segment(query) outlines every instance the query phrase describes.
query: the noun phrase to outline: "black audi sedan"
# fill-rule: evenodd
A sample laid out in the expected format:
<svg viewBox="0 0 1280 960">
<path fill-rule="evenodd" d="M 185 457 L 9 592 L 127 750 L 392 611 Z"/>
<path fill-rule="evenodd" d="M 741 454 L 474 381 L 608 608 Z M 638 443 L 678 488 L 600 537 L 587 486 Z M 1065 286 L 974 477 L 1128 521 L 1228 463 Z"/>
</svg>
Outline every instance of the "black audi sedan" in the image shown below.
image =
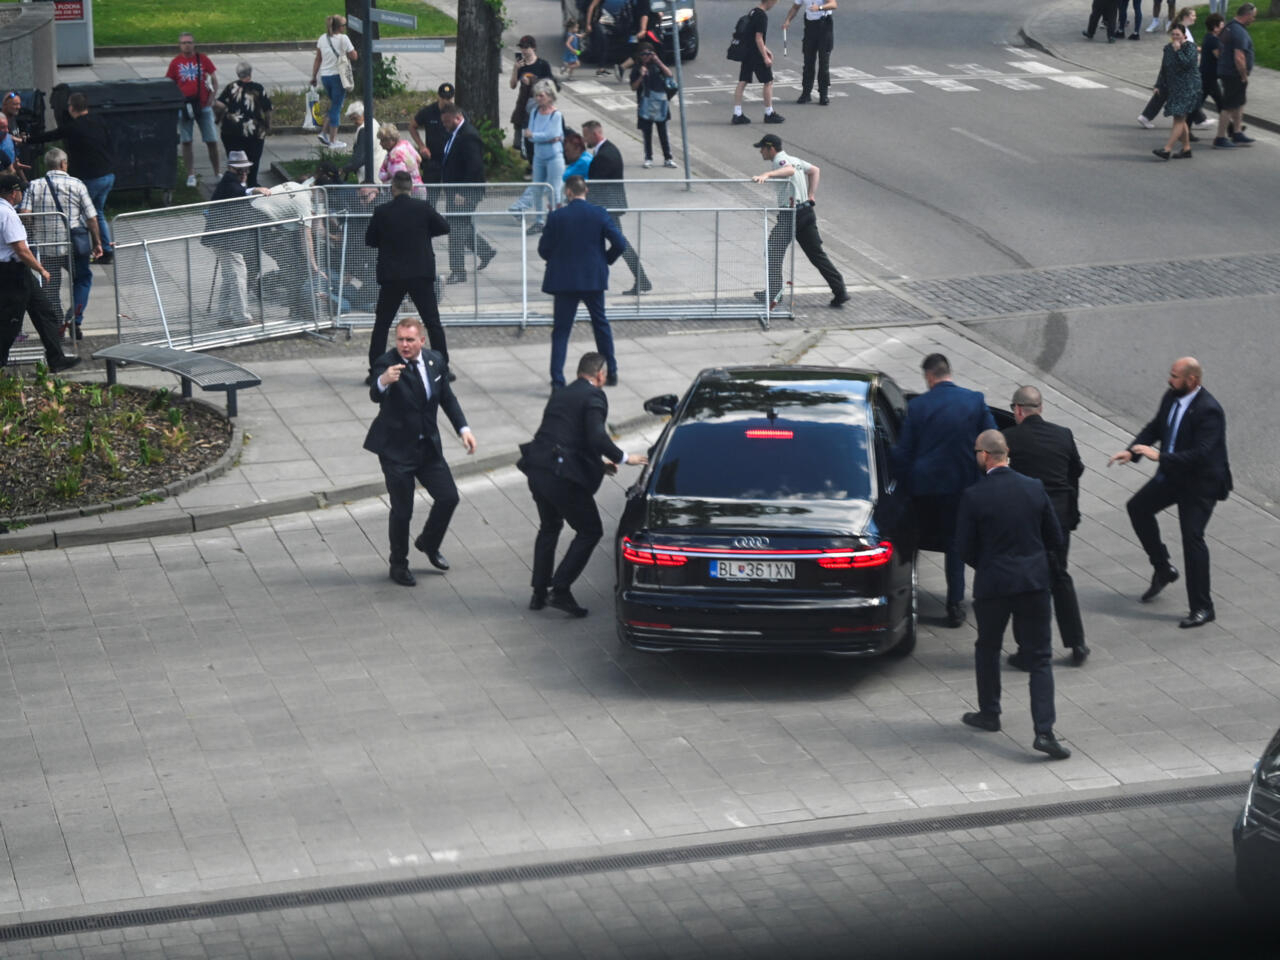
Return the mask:
<svg viewBox="0 0 1280 960">
<path fill-rule="evenodd" d="M 913 554 L 894 543 L 884 505 L 893 489 L 888 455 L 905 412 L 906 399 L 892 379 L 879 372 L 826 367 L 721 367 L 702 371 L 682 399 L 671 394 L 646 401 L 647 412 L 672 415 L 636 484 L 629 489 L 617 533 L 616 613 L 620 638 L 635 648 L 654 651 L 811 652 L 861 656 L 910 653 L 916 643 L 916 572 Z"/>
<path fill-rule="evenodd" d="M 1242 811 L 1233 828 L 1233 843 L 1235 855 L 1237 889 L 1246 899 L 1260 903 L 1274 901 L 1275 891 L 1280 881 L 1280 731 L 1276 732 L 1255 767 Z"/>
</svg>

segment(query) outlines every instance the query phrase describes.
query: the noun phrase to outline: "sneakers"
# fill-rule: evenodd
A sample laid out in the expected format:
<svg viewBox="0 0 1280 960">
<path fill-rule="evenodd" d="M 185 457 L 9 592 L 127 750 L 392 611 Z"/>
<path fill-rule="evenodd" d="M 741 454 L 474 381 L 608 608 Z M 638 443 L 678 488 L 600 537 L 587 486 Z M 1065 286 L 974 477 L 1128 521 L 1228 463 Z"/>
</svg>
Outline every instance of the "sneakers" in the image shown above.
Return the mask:
<svg viewBox="0 0 1280 960">
<path fill-rule="evenodd" d="M 676 168 L 677 165 L 673 158 L 668 157 L 664 161 L 663 166 L 667 168 Z"/>
<path fill-rule="evenodd" d="M 751 119 L 744 114 L 734 114 L 731 120 L 732 124 L 736 125 L 751 124 Z"/>
<path fill-rule="evenodd" d="M 197 178 L 196 174 L 189 174 L 186 180 L 186 187 L 193 188 L 197 186 Z"/>
<path fill-rule="evenodd" d="M 349 145 L 345 142 L 340 140 L 334 140 L 330 142 L 331 149 L 338 150 L 347 149 Z"/>
<path fill-rule="evenodd" d="M 1217 126 L 1217 120 L 1207 117 L 1203 120 L 1191 125 L 1195 128 L 1208 128 Z"/>
<path fill-rule="evenodd" d="M 769 124 L 780 124 L 786 121 L 780 114 L 774 112 L 765 114 L 764 123 Z"/>
<path fill-rule="evenodd" d="M 646 158 L 643 162 L 642 166 L 647 169 L 652 168 L 653 164 L 652 158 Z"/>
<path fill-rule="evenodd" d="M 1216 137 L 1211 146 L 1218 149 L 1227 148 L 1232 148 L 1236 146 L 1234 142 L 1225 137 Z"/>
<path fill-rule="evenodd" d="M 322 144 L 326 146 L 330 146 L 330 139 L 326 133 L 322 132 L 317 135 L 318 141 Z"/>
<path fill-rule="evenodd" d="M 1150 23 L 1146 29 L 1147 33 L 1153 32 L 1157 29 L 1161 22 L 1159 18 L 1153 16 Z"/>
<path fill-rule="evenodd" d="M 1138 122 L 1143 128 L 1150 129 L 1154 129 L 1155 124 L 1143 114 L 1139 114 L 1138 118 Z"/>
<path fill-rule="evenodd" d="M 1237 132 L 1232 135 L 1231 140 L 1236 145 L 1249 145 L 1257 141 L 1253 138 L 1249 137 L 1242 132 Z"/>
</svg>

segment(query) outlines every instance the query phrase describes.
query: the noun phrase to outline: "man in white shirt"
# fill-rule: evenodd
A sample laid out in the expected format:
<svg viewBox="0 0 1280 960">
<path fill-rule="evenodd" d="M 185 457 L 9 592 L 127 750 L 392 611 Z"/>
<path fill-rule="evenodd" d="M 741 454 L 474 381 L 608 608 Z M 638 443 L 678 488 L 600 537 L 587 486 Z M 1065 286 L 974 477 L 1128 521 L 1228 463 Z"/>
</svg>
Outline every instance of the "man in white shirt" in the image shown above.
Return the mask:
<svg viewBox="0 0 1280 960">
<path fill-rule="evenodd" d="M 782 149 L 782 142 L 777 135 L 767 134 L 754 145 L 771 169 L 752 178 L 757 184 L 773 178 L 785 181 L 779 191 L 779 209 L 777 221 L 769 236 L 768 291 L 756 291 L 756 299 L 776 304 L 782 293 L 782 262 L 793 233 L 802 250 L 830 287 L 834 296 L 829 305 L 837 308 L 849 300 L 843 277 L 825 253 L 817 225 L 815 209 L 820 170 L 817 165 L 787 155 Z"/>
<path fill-rule="evenodd" d="M 834 40 L 834 12 L 837 8 L 837 0 L 794 0 L 793 6 L 788 12 L 782 26 L 785 32 L 798 12 L 803 8 L 805 19 L 802 46 L 803 55 L 802 88 L 797 103 L 804 104 L 810 102 L 815 78 L 815 60 L 820 105 L 829 105 L 828 93 L 830 82 L 829 62 Z"/>
<path fill-rule="evenodd" d="M 0 177 L 0 368 L 7 365 L 10 350 L 20 330 L 24 314 L 29 312 L 45 349 L 50 371 L 57 373 L 77 366 L 81 358 L 64 356 L 57 336 L 58 317 L 39 283 L 49 281 L 50 274 L 29 249 L 26 230 L 18 216 L 15 205 L 21 200 L 24 182 L 16 176 L 4 175 Z"/>
</svg>

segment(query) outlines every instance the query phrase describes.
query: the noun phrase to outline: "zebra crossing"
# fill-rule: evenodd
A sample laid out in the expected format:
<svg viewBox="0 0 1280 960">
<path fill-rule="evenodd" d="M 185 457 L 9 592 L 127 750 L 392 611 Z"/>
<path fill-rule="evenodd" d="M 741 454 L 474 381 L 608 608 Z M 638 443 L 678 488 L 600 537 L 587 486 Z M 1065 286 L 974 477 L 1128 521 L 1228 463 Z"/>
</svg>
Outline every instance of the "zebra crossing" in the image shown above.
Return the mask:
<svg viewBox="0 0 1280 960">
<path fill-rule="evenodd" d="M 1059 86 L 1082 90 L 1100 90 L 1109 88 L 1088 71 L 1068 70 L 1043 61 L 1034 54 L 1019 48 L 1001 48 L 1001 63 L 993 65 L 974 62 L 946 64 L 937 69 L 915 64 L 883 65 L 873 72 L 849 66 L 832 67 L 830 96 L 849 97 L 865 92 L 885 96 L 918 94 L 933 91 L 950 94 L 978 93 L 995 88 L 1017 92 L 1039 91 Z M 737 80 L 728 69 L 714 74 L 695 72 L 700 65 L 685 70 L 684 101 L 687 106 L 718 102 L 723 98 L 716 95 L 732 92 Z M 602 109 L 620 111 L 635 110 L 635 98 L 631 91 L 584 77 L 571 85 L 575 93 L 593 99 Z M 788 68 L 789 61 L 775 60 L 775 87 L 800 87 L 800 70 Z M 747 87 L 745 100 L 752 101 L 760 98 L 758 85 Z"/>
</svg>

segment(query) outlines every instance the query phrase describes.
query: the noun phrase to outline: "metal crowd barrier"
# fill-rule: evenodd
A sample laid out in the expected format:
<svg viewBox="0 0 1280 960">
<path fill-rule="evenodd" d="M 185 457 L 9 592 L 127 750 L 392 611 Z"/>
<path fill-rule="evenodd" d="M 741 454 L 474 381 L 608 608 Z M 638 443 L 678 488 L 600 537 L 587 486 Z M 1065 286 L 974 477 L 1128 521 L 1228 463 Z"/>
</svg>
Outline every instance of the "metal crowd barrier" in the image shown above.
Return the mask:
<svg viewBox="0 0 1280 960">
<path fill-rule="evenodd" d="M 191 205 L 120 215 L 113 220 L 119 340 L 195 349 L 331 328 L 351 330 L 372 326 L 378 290 L 375 274 L 377 253 L 363 239 L 373 209 L 391 196 L 385 186 L 340 185 L 298 189 L 286 194 Z M 588 199 L 610 209 L 631 248 L 612 268 L 608 306 L 610 319 L 756 318 L 766 328 L 773 317 L 792 317 L 791 285 L 794 279 L 794 217 L 778 218 L 793 203 L 791 180 L 658 180 L 588 181 Z M 544 265 L 537 253 L 539 226 L 553 198 L 548 184 L 435 184 L 418 189 L 450 221 L 450 234 L 433 242 L 441 320 L 447 325 L 549 325 L 552 321 L 552 298 L 540 292 Z M 783 288 L 776 306 L 764 299 L 771 255 Z M 401 314 L 416 312 L 407 297 Z"/>
<path fill-rule="evenodd" d="M 183 349 L 200 349 L 332 328 L 335 293 L 326 237 L 328 201 L 324 189 L 299 186 L 290 192 L 129 213 L 113 218 L 118 335 L 121 342 L 165 345 Z"/>
<path fill-rule="evenodd" d="M 64 213 L 52 211 L 47 213 L 22 214 L 21 218 L 28 233 L 28 247 L 50 274 L 50 279 L 45 285 L 45 290 L 60 320 L 66 322 L 68 315 L 73 315 L 73 257 L 70 244 L 70 225 Z M 45 350 L 33 327 L 25 322 L 21 332 L 25 339 L 16 341 L 10 352 L 10 364 L 32 363 L 45 359 Z M 62 345 L 64 353 L 77 354 L 78 348 L 70 329 Z"/>
</svg>

